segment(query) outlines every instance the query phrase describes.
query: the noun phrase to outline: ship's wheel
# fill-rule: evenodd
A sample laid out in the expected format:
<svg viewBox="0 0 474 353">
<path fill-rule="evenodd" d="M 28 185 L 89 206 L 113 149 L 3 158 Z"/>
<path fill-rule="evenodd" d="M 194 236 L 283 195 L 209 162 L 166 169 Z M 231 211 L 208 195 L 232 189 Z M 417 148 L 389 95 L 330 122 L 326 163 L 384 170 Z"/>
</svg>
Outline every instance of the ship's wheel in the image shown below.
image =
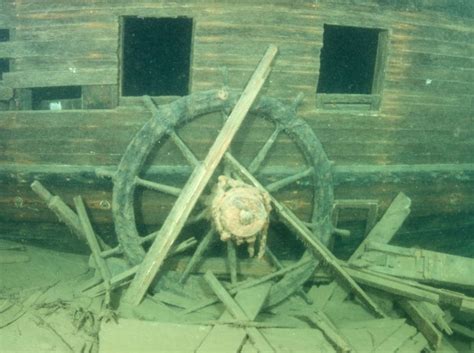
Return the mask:
<svg viewBox="0 0 474 353">
<path fill-rule="evenodd" d="M 200 220 L 206 224 L 207 229 L 202 232 L 202 236 L 181 278 L 183 282 L 211 244 L 219 240 L 226 243 L 231 279 L 236 280 L 236 261 L 243 256 L 243 251 L 236 253 L 236 247 L 243 245 L 248 247 L 248 256 L 262 257 L 266 254 L 274 258 L 271 248 L 271 239 L 267 242 L 268 226 L 273 224 L 272 207 L 269 196 L 280 200 L 296 213 L 300 218 L 322 242 L 327 244 L 332 233 L 331 214 L 333 199 L 332 181 L 329 162 L 320 142 L 308 124 L 296 116 L 297 99 L 294 103 L 286 105 L 276 99 L 261 96 L 251 108 L 249 115 L 243 123 L 228 152 L 228 158 L 224 159 L 209 184 L 188 222 Z M 162 180 L 150 180 L 145 170 L 153 156 L 155 169 L 161 169 L 155 165 L 160 159 L 160 149 L 167 141 L 176 145 L 192 169 L 200 163 L 199 153 L 192 149 L 205 127 L 199 124 L 200 119 L 205 116 L 228 113 L 239 97 L 238 93 L 216 90 L 191 94 L 166 105 L 155 106 L 151 98 L 144 97 L 145 105 L 153 111 L 153 116 L 137 133 L 127 148 L 114 177 L 113 200 L 113 217 L 118 240 L 128 261 L 133 265 L 140 264 L 146 253 L 146 242 L 159 235 L 159 228 L 143 235 L 136 221 L 141 217 L 139 201 L 144 199 L 136 196 L 144 189 L 156 191 L 156 197 L 178 197 L 182 186 Z M 246 168 L 266 189 L 261 190 L 243 180 L 235 172 L 235 163 L 226 163 L 230 158 Z M 193 123 L 193 134 L 180 134 Z M 193 136 L 188 142 L 182 135 Z M 285 155 L 285 162 L 280 161 L 281 155 Z M 204 142 L 199 141 L 199 150 Z M 264 140 L 258 141 L 262 136 L 266 136 Z"/>
</svg>

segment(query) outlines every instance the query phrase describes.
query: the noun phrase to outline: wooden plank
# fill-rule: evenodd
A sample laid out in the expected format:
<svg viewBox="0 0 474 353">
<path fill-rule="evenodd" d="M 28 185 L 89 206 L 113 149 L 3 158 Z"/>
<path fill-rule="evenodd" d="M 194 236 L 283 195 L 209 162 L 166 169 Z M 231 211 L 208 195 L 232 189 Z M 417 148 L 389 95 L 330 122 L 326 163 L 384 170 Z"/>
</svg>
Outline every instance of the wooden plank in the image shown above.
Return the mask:
<svg viewBox="0 0 474 353">
<path fill-rule="evenodd" d="M 72 56 L 83 55 L 86 53 L 93 53 L 97 52 L 101 53 L 105 52 L 114 53 L 117 49 L 118 43 L 115 32 L 111 32 L 110 38 L 90 38 L 80 39 L 72 38 L 67 41 L 10 41 L 0 43 L 0 57 L 15 58 L 37 56 Z"/>
<path fill-rule="evenodd" d="M 207 327 L 196 325 L 186 325 L 171 323 L 165 323 L 121 318 L 118 323 L 111 321 L 102 321 L 99 337 L 100 343 L 99 353 L 105 353 L 128 352 L 149 352 L 166 353 L 173 352 L 188 353 L 195 352 L 195 349 L 204 338 L 208 331 Z M 223 347 L 225 344 L 225 340 L 223 340 Z"/>
<path fill-rule="evenodd" d="M 374 348 L 374 352 L 384 352 L 388 353 L 395 352 L 401 347 L 402 347 L 407 340 L 416 335 L 417 331 L 414 327 L 404 324 L 396 331 L 385 340 L 379 345 Z"/>
<path fill-rule="evenodd" d="M 378 289 L 382 290 L 388 293 L 410 299 L 429 302 L 435 304 L 441 304 L 448 305 L 461 311 L 470 314 L 474 314 L 474 298 L 466 296 L 461 293 L 437 288 L 410 281 L 403 280 L 395 277 L 382 274 L 367 270 L 351 268 L 347 265 L 343 265 L 348 273 L 359 283 Z"/>
<path fill-rule="evenodd" d="M 407 282 L 403 282 L 402 280 L 394 281 L 388 277 L 383 277 L 376 273 L 362 270 L 357 270 L 349 268 L 345 268 L 358 283 L 382 290 L 388 293 L 416 300 L 425 300 L 431 303 L 440 303 L 440 296 L 434 293 L 430 293 L 418 288 L 412 286 Z"/>
<path fill-rule="evenodd" d="M 128 290 L 124 299 L 136 305 L 140 302 L 159 269 L 171 246 L 177 237 L 200 195 L 228 147 L 263 85 L 270 72 L 270 65 L 277 53 L 277 47 L 270 46 L 229 117 L 206 157 L 201 166 L 195 168 L 190 178 L 176 202 L 161 230 L 159 240 L 154 242 L 147 254 Z"/>
<path fill-rule="evenodd" d="M 246 312 L 244 308 L 247 304 L 241 302 L 240 305 L 236 302 L 214 276 L 210 271 L 205 274 L 204 278 L 216 295 L 224 304 L 228 311 L 237 321 L 254 321 L 249 318 L 252 316 L 256 316 L 261 307 L 259 306 L 255 309 L 248 308 L 249 313 Z M 261 333 L 256 327 L 247 327 L 244 329 L 260 352 L 276 352 L 273 348 Z M 252 289 L 257 293 L 256 298 L 252 296 L 252 301 L 250 305 L 257 302 L 262 305 L 270 291 L 271 283 L 266 283 Z M 209 348 L 207 348 L 202 352 L 210 352 Z M 261 292 L 256 290 L 263 288 Z M 206 341 L 202 344 L 206 347 Z M 218 342 L 221 342 L 220 337 Z"/>
<path fill-rule="evenodd" d="M 110 280 L 112 276 L 107 264 L 105 260 L 101 255 L 101 249 L 98 242 L 89 219 L 87 213 L 86 209 L 81 197 L 77 195 L 74 200 L 78 214 L 79 221 L 82 227 L 88 243 L 91 250 L 94 261 L 97 267 L 97 269 L 104 282 L 105 287 L 107 292 L 111 291 L 110 290 Z"/>
<path fill-rule="evenodd" d="M 474 279 L 472 275 L 474 268 L 474 259 L 421 249 L 417 249 L 407 248 L 373 242 L 369 242 L 365 245 L 367 250 L 359 260 L 367 265 L 369 269 L 378 272 L 389 274 L 397 277 L 414 280 L 422 282 L 468 288 L 474 288 Z"/>
<path fill-rule="evenodd" d="M 420 165 L 337 165 L 332 168 L 335 184 L 353 183 L 357 185 L 370 186 L 379 183 L 396 185 L 402 183 L 401 179 L 405 179 L 410 183 L 432 183 L 438 180 L 459 182 L 463 180 L 468 181 L 474 181 L 474 164 L 428 164 Z M 10 183 L 17 180 L 18 184 L 30 184 L 36 179 L 40 180 L 45 183 L 58 181 L 66 178 L 77 183 L 99 183 L 103 178 L 95 172 L 102 169 L 108 173 L 113 173 L 117 167 L 101 165 L 75 165 L 53 164 L 15 164 L 1 163 L 0 168 L 0 180 Z M 170 176 L 189 176 L 191 172 L 190 166 L 183 166 L 163 165 L 159 166 L 151 166 L 144 178 L 154 180 L 162 180 Z M 297 171 L 286 167 L 281 169 L 273 168 L 263 170 L 262 175 L 266 179 L 267 174 L 282 177 L 295 174 Z M 80 115 L 69 115 L 70 112 L 65 112 L 66 117 L 71 120 L 80 119 Z M 108 114 L 97 116 L 102 120 L 108 120 L 113 118 Z M 44 118 L 43 111 L 35 118 L 38 123 Z M 21 118 L 21 112 L 15 112 Z M 95 114 L 98 112 L 91 112 L 88 114 Z M 86 123 L 93 124 L 93 120 Z"/>
<path fill-rule="evenodd" d="M 436 328 L 432 322 L 424 313 L 418 302 L 410 300 L 402 300 L 398 302 L 403 309 L 407 313 L 415 324 L 419 330 L 436 350 L 441 346 L 443 337 L 442 333 Z"/>
<path fill-rule="evenodd" d="M 472 340 L 474 340 L 474 331 L 473 329 L 453 321 L 449 324 L 453 331 L 459 334 Z"/>
<path fill-rule="evenodd" d="M 408 353 L 421 352 L 424 348 L 428 348 L 429 344 L 425 337 L 420 333 L 419 333 L 404 342 L 396 351 L 396 353 Z"/>
<path fill-rule="evenodd" d="M 233 353 L 238 352 L 244 343 L 248 332 L 240 328 L 232 327 L 225 327 L 222 325 L 216 325 L 209 333 L 209 334 L 196 351 L 200 353 L 215 352 L 226 352 Z M 240 307 L 244 310 L 249 320 L 254 320 L 263 305 L 267 294 L 270 287 L 268 283 L 265 283 L 253 288 L 244 289 L 238 292 L 235 298 L 235 300 Z M 227 311 L 220 317 L 220 321 L 227 321 L 232 319 L 232 315 Z"/>
<path fill-rule="evenodd" d="M 315 326 L 323 332 L 325 336 L 331 343 L 336 349 L 340 353 L 351 352 L 353 349 L 347 341 L 326 315 L 322 312 L 313 312 L 308 315 L 308 317 Z"/>
<path fill-rule="evenodd" d="M 118 75 L 118 68 L 110 68 L 108 69 L 67 69 L 55 71 L 27 71 L 11 72 L 3 74 L 3 78 L 5 85 L 15 88 L 27 88 L 42 87 L 63 86 L 86 85 L 114 85 L 117 83 Z"/>
<path fill-rule="evenodd" d="M 357 321 L 352 322 L 353 326 L 343 327 L 341 322 L 340 331 L 347 340 L 355 352 L 359 352 L 363 353 L 368 352 L 381 352 L 388 353 L 392 351 L 389 343 L 394 335 L 409 326 L 405 324 L 404 320 L 398 319 L 376 319 L 378 320 L 363 321 L 358 326 Z M 382 350 L 376 349 L 385 344 L 388 350 Z"/>
</svg>

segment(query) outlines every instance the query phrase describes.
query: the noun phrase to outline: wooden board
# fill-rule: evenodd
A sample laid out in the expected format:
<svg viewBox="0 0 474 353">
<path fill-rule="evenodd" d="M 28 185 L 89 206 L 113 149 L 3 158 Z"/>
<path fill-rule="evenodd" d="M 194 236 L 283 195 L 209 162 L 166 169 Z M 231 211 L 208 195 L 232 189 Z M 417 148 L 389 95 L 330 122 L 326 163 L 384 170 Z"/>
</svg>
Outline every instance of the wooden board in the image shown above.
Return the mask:
<svg viewBox="0 0 474 353">
<path fill-rule="evenodd" d="M 99 338 L 100 342 L 99 353 L 135 352 L 133 351 L 162 353 L 175 352 L 183 353 L 194 352 L 207 332 L 208 326 L 189 325 L 121 319 L 119 324 L 109 322 L 102 325 Z M 317 329 L 285 329 L 267 328 L 261 330 L 275 345 L 279 352 L 296 353 L 314 352 L 316 348 L 318 352 L 333 353 L 336 352 Z M 213 351 L 207 350 L 206 353 L 217 352 L 237 352 L 234 350 L 227 350 L 228 342 L 232 340 L 233 333 L 238 330 L 222 326 L 221 344 Z"/>
<path fill-rule="evenodd" d="M 129 352 L 160 352 L 164 353 L 173 352 L 194 352 L 196 347 L 198 346 L 209 330 L 208 326 L 186 325 L 154 322 L 129 319 L 120 319 L 118 324 L 113 322 L 103 323 L 99 335 L 100 344 L 99 353 L 106 353 Z"/>
</svg>

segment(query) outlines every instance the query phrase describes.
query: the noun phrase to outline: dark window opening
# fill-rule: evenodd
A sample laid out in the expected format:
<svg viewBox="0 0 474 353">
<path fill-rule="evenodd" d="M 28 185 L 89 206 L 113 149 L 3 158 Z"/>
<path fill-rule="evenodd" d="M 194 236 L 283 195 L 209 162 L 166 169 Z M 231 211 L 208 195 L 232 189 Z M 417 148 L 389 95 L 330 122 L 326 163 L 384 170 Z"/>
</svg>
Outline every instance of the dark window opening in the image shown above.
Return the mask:
<svg viewBox="0 0 474 353">
<path fill-rule="evenodd" d="M 62 86 L 60 87 L 45 87 L 33 88 L 31 89 L 32 95 L 32 110 L 52 110 L 75 109 L 81 109 L 82 86 Z"/>
<path fill-rule="evenodd" d="M 9 72 L 10 70 L 9 59 L 5 58 L 0 58 L 0 81 L 2 78 L 3 74 Z M 0 29 L 0 42 L 5 42 L 10 40 L 10 33 L 8 29 Z"/>
<path fill-rule="evenodd" d="M 191 18 L 153 18 L 123 17 L 122 37 L 123 54 L 122 61 L 122 96 L 138 96 L 142 95 L 161 96 L 184 95 L 188 94 L 190 70 L 192 34 L 193 23 Z"/>
<path fill-rule="evenodd" d="M 379 34 L 381 30 L 375 29 L 328 25 L 324 25 L 323 45 L 321 53 L 320 74 L 317 89 L 317 93 L 338 94 L 371 94 L 373 86 L 379 41 Z"/>
</svg>

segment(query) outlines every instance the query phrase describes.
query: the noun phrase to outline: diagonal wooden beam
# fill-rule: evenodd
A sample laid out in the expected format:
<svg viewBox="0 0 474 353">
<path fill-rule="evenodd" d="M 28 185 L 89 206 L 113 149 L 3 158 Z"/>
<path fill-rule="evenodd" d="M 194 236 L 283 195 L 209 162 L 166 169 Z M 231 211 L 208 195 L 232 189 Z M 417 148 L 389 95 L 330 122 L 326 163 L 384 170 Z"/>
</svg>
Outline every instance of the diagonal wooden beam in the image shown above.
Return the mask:
<svg viewBox="0 0 474 353">
<path fill-rule="evenodd" d="M 201 194 L 229 146 L 255 100 L 271 70 L 271 64 L 278 51 L 277 46 L 271 45 L 266 52 L 219 134 L 210 149 L 205 159 L 193 172 L 160 230 L 160 235 L 155 240 L 139 267 L 136 275 L 125 295 L 123 300 L 133 305 L 138 305 L 158 272 L 172 245 L 174 243 Z"/>
<path fill-rule="evenodd" d="M 372 300 L 352 278 L 343 267 L 339 264 L 339 260 L 319 241 L 293 212 L 280 202 L 270 195 L 273 208 L 278 214 L 282 222 L 286 224 L 289 228 L 294 231 L 299 238 L 307 245 L 314 255 L 330 267 L 339 284 L 352 291 L 361 302 L 364 305 L 373 313 L 377 316 L 381 317 L 385 317 L 385 315 Z M 225 159 L 243 179 L 248 181 L 260 190 L 265 190 L 258 180 L 249 173 L 247 169 L 243 166 L 230 154 L 226 152 Z"/>
<path fill-rule="evenodd" d="M 219 299 L 223 302 L 227 310 L 227 312 L 220 318 L 224 320 L 228 319 L 229 313 L 234 319 L 246 322 L 253 321 L 262 307 L 270 287 L 270 283 L 259 285 L 262 287 L 256 287 L 251 291 L 255 292 L 256 296 L 251 297 L 251 302 L 246 302 L 241 299 L 240 303 L 230 295 L 213 274 L 212 272 L 208 271 L 204 276 L 206 281 Z M 244 328 L 242 338 L 244 338 L 247 334 L 259 352 L 266 353 L 275 352 L 274 349 L 260 331 L 255 327 L 250 326 Z M 200 347 L 199 352 L 211 352 L 216 350 L 211 349 L 214 345 L 216 341 L 216 337 L 215 333 L 209 335 Z M 222 337 L 217 337 L 218 342 L 222 342 Z"/>
</svg>

